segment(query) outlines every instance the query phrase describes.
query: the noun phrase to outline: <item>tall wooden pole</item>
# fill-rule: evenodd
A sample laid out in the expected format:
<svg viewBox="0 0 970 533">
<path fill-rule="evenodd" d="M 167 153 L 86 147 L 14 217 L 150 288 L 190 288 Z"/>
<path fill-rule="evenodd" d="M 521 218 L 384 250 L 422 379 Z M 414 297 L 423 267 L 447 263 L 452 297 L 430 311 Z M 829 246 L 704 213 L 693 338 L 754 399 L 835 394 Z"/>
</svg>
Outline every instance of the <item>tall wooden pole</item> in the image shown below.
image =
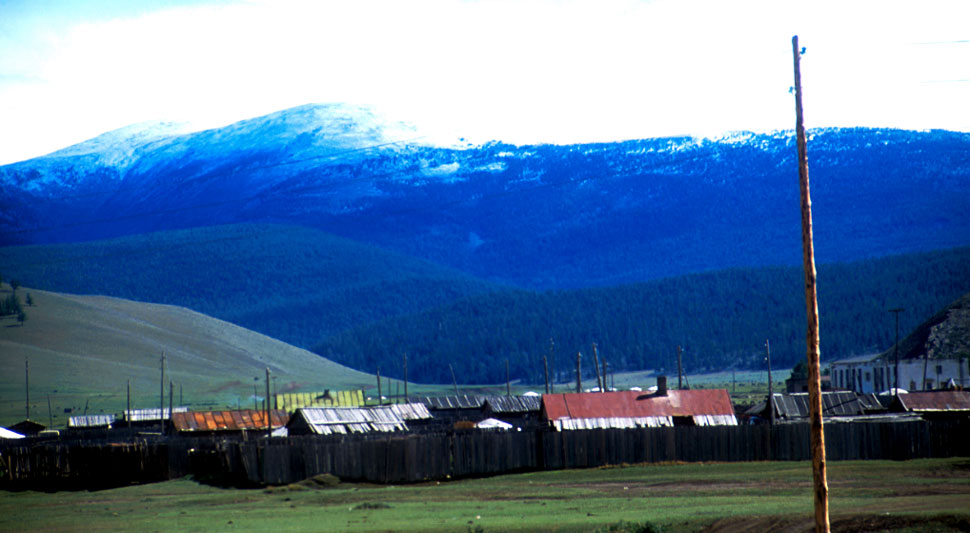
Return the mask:
<svg viewBox="0 0 970 533">
<path fill-rule="evenodd" d="M 775 415 L 773 403 L 773 383 L 770 354 L 770 342 L 767 338 L 765 344 L 768 373 L 768 397 L 767 406 L 769 410 L 769 425 L 773 426 L 775 421 Z"/>
<path fill-rule="evenodd" d="M 29 359 L 25 357 L 25 404 L 26 416 L 25 420 L 30 420 L 30 411 L 29 388 Z"/>
<path fill-rule="evenodd" d="M 581 352 L 577 352 L 576 359 L 576 393 L 582 393 L 581 376 L 581 365 L 580 367 L 581 359 Z"/>
<path fill-rule="evenodd" d="M 169 392 L 169 412 L 170 416 L 173 420 L 173 431 L 174 427 L 173 409 L 174 387 L 174 383 L 170 380 L 169 385 L 170 383 Z"/>
<path fill-rule="evenodd" d="M 132 419 L 131 410 L 131 403 L 130 382 L 130 378 L 127 382 L 127 388 L 126 417 L 129 434 L 130 436 L 131 426 L 131 417 Z"/>
<path fill-rule="evenodd" d="M 677 347 L 677 358 L 678 380 L 678 389 L 681 390 L 683 389 L 683 379 L 682 358 L 681 347 L 679 344 Z"/>
<path fill-rule="evenodd" d="M 404 388 L 404 395 L 405 403 L 408 403 L 408 385 L 407 362 L 407 355 L 408 354 L 404 353 L 403 358 L 403 366 Z"/>
<path fill-rule="evenodd" d="M 382 391 L 380 371 L 380 367 L 378 365 L 376 375 L 377 379 L 378 393 L 378 405 L 382 405 Z"/>
<path fill-rule="evenodd" d="M 594 341 L 593 346 L 593 373 L 596 374 L 596 386 L 602 393 L 603 389 L 603 379 L 600 375 L 600 361 L 599 354 L 596 349 L 596 344 Z"/>
<path fill-rule="evenodd" d="M 888 310 L 895 315 L 895 333 L 896 331 L 894 348 L 895 354 L 895 365 L 894 388 L 894 396 L 898 401 L 899 387 L 899 354 L 898 350 L 899 336 L 899 313 L 903 311 L 903 308 L 896 308 Z"/>
<path fill-rule="evenodd" d="M 49 424 L 48 429 L 53 429 L 53 423 L 52 410 L 50 394 L 49 395 L 48 393 L 47 398 L 49 417 Z"/>
<path fill-rule="evenodd" d="M 604 356 L 602 360 L 602 369 L 603 383 L 602 392 L 606 392 L 608 387 L 607 378 L 607 362 Z"/>
<path fill-rule="evenodd" d="M 449 363 L 449 368 L 453 381 L 454 388 L 455 392 L 455 395 L 458 396 L 459 394 L 459 390 L 457 385 L 456 376 L 453 369 L 453 365 Z"/>
<path fill-rule="evenodd" d="M 506 372 L 507 390 L 507 396 L 511 396 L 510 389 L 510 378 L 509 361 L 507 358 L 505 361 Z"/>
<path fill-rule="evenodd" d="M 546 356 L 543 356 L 543 361 L 545 377 L 545 393 L 548 394 L 550 393 L 549 372 L 548 361 Z"/>
<path fill-rule="evenodd" d="M 552 376 L 550 381 L 547 370 L 547 381 L 549 385 L 549 389 L 547 392 L 555 393 L 555 388 L 556 368 L 554 356 L 554 351 L 555 345 L 554 340 L 551 336 L 550 340 L 549 357 L 549 365 L 552 369 Z"/>
<path fill-rule="evenodd" d="M 160 387 L 160 402 L 159 406 L 160 422 L 160 433 L 164 434 L 165 430 L 164 415 L 164 383 L 165 379 L 164 375 L 165 371 L 165 356 L 164 352 L 162 353 L 160 366 L 161 370 Z"/>
<path fill-rule="evenodd" d="M 809 403 L 811 423 L 811 440 L 815 502 L 815 524 L 816 532 L 826 532 L 830 531 L 828 504 L 828 494 L 822 414 L 820 375 L 819 322 L 817 300 L 811 206 L 805 131 L 803 122 L 800 71 L 800 49 L 797 35 L 792 37 L 796 114 L 796 136 L 798 152 L 804 269 L 807 318 L 807 352 L 809 380 Z"/>
<path fill-rule="evenodd" d="M 266 395 L 265 410 L 267 429 L 267 437 L 271 437 L 272 433 L 272 423 L 270 413 L 270 405 L 269 401 L 270 389 L 270 370 L 267 366 L 265 370 L 266 378 Z"/>
</svg>

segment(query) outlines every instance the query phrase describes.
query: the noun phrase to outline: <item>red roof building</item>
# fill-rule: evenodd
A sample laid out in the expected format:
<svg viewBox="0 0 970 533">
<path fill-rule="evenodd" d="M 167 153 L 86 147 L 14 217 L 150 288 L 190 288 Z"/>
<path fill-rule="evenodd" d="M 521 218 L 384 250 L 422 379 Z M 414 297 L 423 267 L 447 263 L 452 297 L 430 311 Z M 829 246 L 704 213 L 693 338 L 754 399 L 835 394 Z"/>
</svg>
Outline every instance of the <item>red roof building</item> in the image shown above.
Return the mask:
<svg viewBox="0 0 970 533">
<path fill-rule="evenodd" d="M 679 425 L 738 425 L 727 389 L 702 389 L 698 390 L 662 390 L 657 393 L 630 391 L 581 393 L 571 394 L 547 394 L 542 396 L 542 417 L 559 430 L 610 428 L 659 427 Z"/>
<path fill-rule="evenodd" d="M 267 427 L 265 410 L 247 410 L 219 411 L 176 412 L 171 414 L 172 423 L 178 432 L 214 432 L 265 431 Z M 281 410 L 270 410 L 270 417 L 273 429 L 285 426 L 289 419 L 288 412 Z"/>
<path fill-rule="evenodd" d="M 898 395 L 898 403 L 902 411 L 922 413 L 965 413 L 970 412 L 970 391 L 928 391 L 926 392 L 913 392 Z"/>
</svg>

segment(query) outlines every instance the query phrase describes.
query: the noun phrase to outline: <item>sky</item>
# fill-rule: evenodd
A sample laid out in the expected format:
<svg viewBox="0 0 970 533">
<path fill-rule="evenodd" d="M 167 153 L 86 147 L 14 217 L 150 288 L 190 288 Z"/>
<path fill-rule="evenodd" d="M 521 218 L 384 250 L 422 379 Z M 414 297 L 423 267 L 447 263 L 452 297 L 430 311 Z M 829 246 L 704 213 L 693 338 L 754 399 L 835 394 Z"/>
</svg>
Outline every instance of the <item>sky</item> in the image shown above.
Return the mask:
<svg viewBox="0 0 970 533">
<path fill-rule="evenodd" d="M 391 119 L 409 121 L 432 138 L 464 137 L 477 143 L 493 139 L 519 144 L 593 142 L 679 135 L 718 136 L 734 131 L 774 131 L 794 128 L 792 35 L 807 49 L 801 61 L 806 127 L 884 127 L 970 131 L 970 2 L 963 0 L 878 1 L 696 0 L 519 0 L 390 0 L 110 1 L 0 0 L 0 165 L 36 157 L 130 124 L 160 120 L 190 123 L 194 129 L 215 127 L 303 104 L 339 102 L 374 106 Z"/>
</svg>

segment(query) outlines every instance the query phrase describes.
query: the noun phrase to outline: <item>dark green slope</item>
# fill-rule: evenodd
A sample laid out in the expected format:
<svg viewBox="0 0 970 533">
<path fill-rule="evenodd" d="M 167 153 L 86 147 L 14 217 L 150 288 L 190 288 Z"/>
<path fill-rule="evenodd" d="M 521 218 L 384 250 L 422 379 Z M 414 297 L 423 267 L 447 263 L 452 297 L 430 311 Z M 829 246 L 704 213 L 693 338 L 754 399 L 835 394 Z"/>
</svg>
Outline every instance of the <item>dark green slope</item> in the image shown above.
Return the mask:
<svg viewBox="0 0 970 533">
<path fill-rule="evenodd" d="M 598 351 L 616 371 L 663 367 L 675 369 L 676 345 L 685 346 L 684 361 L 690 371 L 731 367 L 762 368 L 765 338 L 771 341 L 773 362 L 779 367 L 790 367 L 805 355 L 805 306 L 801 268 L 775 268 L 726 270 L 608 288 L 541 292 L 514 290 L 482 294 L 439 308 L 358 328 L 328 338 L 314 349 L 323 356 L 361 370 L 372 370 L 379 364 L 386 373 L 400 373 L 402 353 L 409 354 L 409 377 L 418 381 L 450 382 L 449 363 L 463 382 L 499 382 L 505 379 L 504 359 L 509 358 L 513 377 L 542 382 L 542 356 L 549 353 L 549 337 L 555 338 L 555 371 L 564 379 L 574 375 L 576 351 L 583 351 L 584 367 L 590 372 L 591 342 L 598 342 Z M 900 326 L 905 332 L 970 290 L 970 247 L 819 267 L 818 275 L 822 360 L 885 349 L 892 342 L 893 324 L 888 308 L 905 307 Z"/>
<path fill-rule="evenodd" d="M 84 243 L 0 248 L 0 271 L 5 279 L 19 279 L 24 285 L 52 291 L 80 294 L 101 294 L 140 301 L 178 305 L 225 320 L 298 346 L 308 346 L 324 337 L 352 327 L 403 314 L 410 314 L 495 288 L 491 285 L 437 265 L 297 226 L 243 224 L 154 233 L 109 240 Z"/>
</svg>

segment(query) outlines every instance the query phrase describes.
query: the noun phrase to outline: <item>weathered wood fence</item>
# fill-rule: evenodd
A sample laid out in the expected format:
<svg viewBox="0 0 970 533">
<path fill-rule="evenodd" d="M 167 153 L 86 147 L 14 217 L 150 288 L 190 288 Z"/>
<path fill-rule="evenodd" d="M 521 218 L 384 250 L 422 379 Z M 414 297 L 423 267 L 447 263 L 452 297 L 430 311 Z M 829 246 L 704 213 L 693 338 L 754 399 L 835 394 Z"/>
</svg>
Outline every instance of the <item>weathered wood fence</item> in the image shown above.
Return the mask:
<svg viewBox="0 0 970 533">
<path fill-rule="evenodd" d="M 773 426 L 695 427 L 570 431 L 458 431 L 422 434 L 313 436 L 250 440 L 202 439 L 175 439 L 128 443 L 58 443 L 0 447 L 0 474 L 4 488 L 97 488 L 163 480 L 190 475 L 216 483 L 238 485 L 274 485 L 291 483 L 326 472 L 345 480 L 392 483 L 479 476 L 521 471 L 579 468 L 624 464 L 678 461 L 684 462 L 790 460 L 810 459 L 809 425 L 803 423 Z M 970 456 L 970 420 L 827 424 L 824 429 L 828 460 L 875 459 L 899 460 L 932 457 Z"/>
</svg>

